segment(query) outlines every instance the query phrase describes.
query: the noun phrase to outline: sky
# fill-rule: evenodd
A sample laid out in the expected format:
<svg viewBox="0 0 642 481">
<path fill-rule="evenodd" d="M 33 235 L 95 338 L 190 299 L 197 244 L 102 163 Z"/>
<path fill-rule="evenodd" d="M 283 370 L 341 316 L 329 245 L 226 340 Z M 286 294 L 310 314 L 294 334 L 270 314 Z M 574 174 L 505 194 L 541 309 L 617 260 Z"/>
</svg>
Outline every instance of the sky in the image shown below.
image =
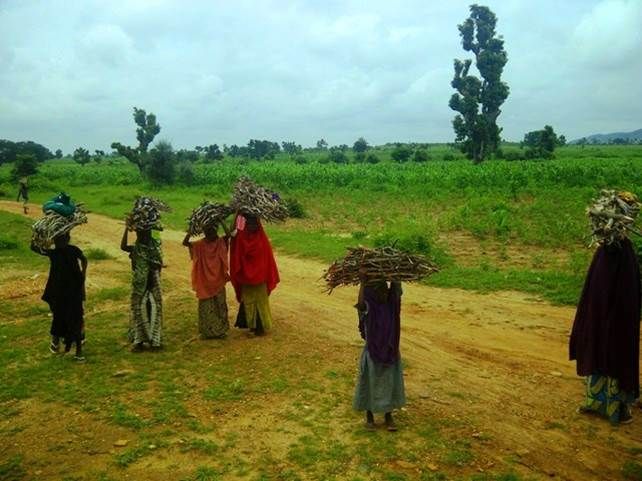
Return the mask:
<svg viewBox="0 0 642 481">
<path fill-rule="evenodd" d="M 165 0 L 0 0 L 0 139 L 33 140 L 67 153 L 80 146 L 109 151 L 112 141 L 135 145 L 134 106 L 156 114 L 162 130 L 157 139 L 169 140 L 177 149 L 212 144 L 246 144 L 250 138 L 293 141 L 309 147 L 322 137 L 332 145 L 351 144 L 362 135 L 372 144 L 391 142 L 451 142 L 454 138 L 448 101 L 452 93 L 453 59 L 470 57 L 461 47 L 457 26 L 467 17 L 470 1 L 386 0 L 263 1 Z M 506 140 L 520 140 L 526 132 L 550 125 L 570 140 L 591 134 L 642 129 L 642 0 L 480 0 L 495 12 L 509 58 L 503 77 L 511 91 L 498 120 Z"/>
</svg>

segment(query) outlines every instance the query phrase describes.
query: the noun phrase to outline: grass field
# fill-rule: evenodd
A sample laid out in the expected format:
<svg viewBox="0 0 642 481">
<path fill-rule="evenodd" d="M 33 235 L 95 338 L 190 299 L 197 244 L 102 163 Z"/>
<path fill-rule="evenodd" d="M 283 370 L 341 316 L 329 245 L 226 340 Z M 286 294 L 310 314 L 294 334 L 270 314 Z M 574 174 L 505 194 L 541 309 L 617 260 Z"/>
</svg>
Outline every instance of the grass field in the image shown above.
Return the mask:
<svg viewBox="0 0 642 481">
<path fill-rule="evenodd" d="M 434 256 L 444 267 L 428 284 L 484 291 L 516 289 L 562 303 L 574 303 L 591 253 L 584 245 L 584 206 L 607 175 L 610 186 L 639 190 L 639 180 L 625 174 L 630 166 L 639 170 L 638 150 L 617 148 L 607 167 L 598 159 L 561 159 L 547 163 L 520 164 L 497 162 L 474 168 L 463 161 L 438 161 L 421 165 L 299 165 L 287 162 L 195 166 L 206 177 L 225 179 L 201 185 L 153 188 L 142 183 L 128 165 L 77 166 L 63 163 L 48 163 L 34 183 L 32 197 L 37 203 L 64 189 L 108 217 L 94 218 L 72 235 L 90 259 L 86 316 L 88 324 L 87 364 L 76 366 L 68 356 L 51 356 L 47 350 L 48 308 L 39 300 L 48 266 L 46 260 L 27 250 L 32 219 L 0 210 L 0 444 L 0 481 L 42 479 L 73 481 L 157 480 L 161 476 L 180 481 L 250 480 L 447 481 L 519 481 L 547 479 L 591 479 L 597 473 L 616 479 L 642 480 L 642 451 L 638 424 L 615 431 L 608 424 L 577 418 L 574 409 L 583 391 L 567 361 L 566 340 L 572 309 L 552 306 L 511 293 L 483 296 L 445 289 L 409 286 L 404 301 L 402 347 L 409 405 L 396 416 L 401 430 L 393 436 L 382 430 L 367 434 L 350 405 L 359 348 L 350 288 L 326 297 L 315 284 L 322 266 L 308 258 L 326 261 L 341 255 L 346 244 L 373 244 L 399 238 L 403 245 Z M 308 216 L 267 228 L 279 251 L 283 282 L 274 296 L 275 330 L 260 341 L 233 330 L 228 341 L 199 341 L 196 336 L 195 303 L 189 284 L 189 266 L 180 233 L 169 229 L 163 235 L 168 268 L 164 272 L 165 350 L 133 356 L 126 344 L 130 274 L 128 258 L 118 250 L 121 219 L 137 193 L 152 193 L 168 201 L 175 209 L 167 218 L 169 228 L 182 229 L 191 208 L 204 198 L 226 200 L 233 180 L 243 171 L 302 203 Z M 525 175 L 517 191 L 506 190 L 501 176 Z M 109 175 L 121 175 L 133 183 L 110 185 Z M 385 191 L 376 187 L 389 174 L 393 180 Z M 563 185 L 583 175 L 587 185 Z M 341 174 L 354 177 L 350 184 L 339 186 Z M 20 212 L 20 206 L 5 201 L 2 208 Z M 8 193 L 13 186 L 4 180 L 1 189 Z M 228 291 L 232 317 L 236 304 Z"/>
<path fill-rule="evenodd" d="M 53 161 L 46 164 L 32 181 L 32 198 L 39 203 L 62 189 L 85 202 L 91 210 L 121 219 L 137 194 L 153 194 L 168 202 L 175 210 L 165 218 L 171 228 L 182 229 L 191 210 L 204 199 L 227 201 L 234 181 L 241 175 L 246 175 L 277 190 L 287 199 L 296 199 L 303 207 L 306 217 L 269 227 L 269 233 L 275 245 L 285 252 L 329 261 L 342 255 L 346 246 L 355 244 L 374 245 L 397 239 L 401 246 L 432 256 L 443 267 L 442 272 L 428 281 L 431 285 L 489 291 L 515 289 L 535 294 L 557 303 L 574 304 L 591 254 L 587 248 L 588 232 L 584 210 L 588 202 L 602 188 L 626 189 L 635 192 L 642 191 L 642 146 L 570 146 L 558 150 L 556 161 L 492 161 L 479 166 L 472 165 L 449 147 L 437 146 L 429 150 L 432 160 L 424 164 L 409 163 L 397 164 L 390 159 L 390 149 L 378 149 L 379 164 L 356 163 L 344 164 L 321 163 L 322 153 L 307 154 L 308 164 L 298 164 L 283 155 L 267 162 L 226 160 L 216 164 L 195 164 L 192 184 L 157 188 L 144 183 L 135 168 L 123 159 L 82 166 L 63 161 Z M 9 198 L 15 189 L 9 180 L 9 169 L 0 167 L 0 190 Z M 505 151 L 518 148 L 506 145 Z"/>
</svg>

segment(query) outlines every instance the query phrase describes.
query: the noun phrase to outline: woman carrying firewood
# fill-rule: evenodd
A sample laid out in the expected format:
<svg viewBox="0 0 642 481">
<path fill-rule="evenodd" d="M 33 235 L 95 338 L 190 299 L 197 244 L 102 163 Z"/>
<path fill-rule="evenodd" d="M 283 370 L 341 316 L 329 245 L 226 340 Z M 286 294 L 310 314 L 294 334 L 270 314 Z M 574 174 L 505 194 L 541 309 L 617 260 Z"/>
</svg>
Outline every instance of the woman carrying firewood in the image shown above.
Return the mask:
<svg viewBox="0 0 642 481">
<path fill-rule="evenodd" d="M 360 333 L 365 342 L 359 364 L 359 373 L 353 403 L 354 410 L 366 412 L 366 429 L 375 430 L 374 413 L 384 413 L 387 431 L 397 431 L 391 412 L 405 405 L 404 379 L 399 349 L 400 335 L 400 311 L 402 291 L 401 282 L 368 281 L 362 271 L 360 288 L 356 307 L 358 312 Z"/>
<path fill-rule="evenodd" d="M 588 272 L 577 310 L 570 338 L 570 360 L 577 360 L 577 375 L 586 376 L 586 400 L 577 410 L 581 413 L 602 415 L 615 425 L 632 422 L 631 405 L 639 396 L 639 347 L 641 299 L 640 294 L 640 271 L 637 257 L 627 234 L 639 210 L 639 203 L 633 194 L 626 192 L 603 191 L 601 196 L 588 211 L 593 228 L 593 239 L 598 245 Z"/>
<path fill-rule="evenodd" d="M 242 328 L 248 328 L 258 336 L 262 335 L 272 327 L 272 318 L 269 302 L 269 296 L 279 282 L 279 274 L 270 242 L 257 216 L 249 214 L 238 213 L 235 219 L 230 249 L 230 275 L 237 299 L 240 304 L 235 327 Z"/>
<path fill-rule="evenodd" d="M 52 314 L 50 351 L 55 354 L 59 352 L 61 340 L 64 340 L 66 354 L 75 343 L 75 360 L 81 362 L 85 360 L 82 353 L 83 331 L 83 303 L 85 299 L 85 282 L 87 267 L 87 259 L 78 247 L 70 244 L 70 231 L 76 226 L 87 222 L 87 218 L 82 208 L 77 207 L 66 194 L 61 194 L 43 205 L 45 216 L 34 224 L 31 248 L 34 252 L 49 258 L 50 262 L 49 274 L 42 298 L 49 305 Z M 54 248 L 50 248 L 53 242 Z"/>
<path fill-rule="evenodd" d="M 384 413 L 387 429 L 393 432 L 397 429 L 392 416 L 392 410 L 402 407 L 405 403 L 403 372 L 399 349 L 400 333 L 401 281 L 408 282 L 417 281 L 439 271 L 438 266 L 423 256 L 413 254 L 396 249 L 393 245 L 372 249 L 363 247 L 349 248 L 346 256 L 330 265 L 324 274 L 328 292 L 342 285 L 360 285 L 356 307 L 358 312 L 360 334 L 365 341 L 359 364 L 359 375 L 354 395 L 353 406 L 355 410 L 366 411 L 366 429 L 375 430 L 374 413 Z"/>
<path fill-rule="evenodd" d="M 183 241 L 183 245 L 189 248 L 190 257 L 192 261 L 192 286 L 198 299 L 199 332 L 202 339 L 224 338 L 229 330 L 228 313 L 225 285 L 229 279 L 228 268 L 228 255 L 229 233 L 225 225 L 221 223 L 226 231 L 226 237 L 218 237 L 217 222 L 209 222 L 201 227 L 205 237 L 199 241 L 190 242 L 193 233 L 190 228 Z"/>
<path fill-rule="evenodd" d="M 131 343 L 133 352 L 143 351 L 144 343 L 148 343 L 153 350 L 159 350 L 162 346 L 162 294 L 160 280 L 160 275 L 163 265 L 160 241 L 152 237 L 152 229 L 161 230 L 160 219 L 160 210 L 168 210 L 167 206 L 163 203 L 154 199 L 142 197 L 137 200 L 133 209 L 126 221 L 126 226 L 122 237 L 120 246 L 122 250 L 129 253 L 133 273 L 132 278 L 131 314 L 128 338 Z M 136 240 L 134 245 L 128 245 L 128 230 L 134 230 L 136 234 Z"/>
</svg>

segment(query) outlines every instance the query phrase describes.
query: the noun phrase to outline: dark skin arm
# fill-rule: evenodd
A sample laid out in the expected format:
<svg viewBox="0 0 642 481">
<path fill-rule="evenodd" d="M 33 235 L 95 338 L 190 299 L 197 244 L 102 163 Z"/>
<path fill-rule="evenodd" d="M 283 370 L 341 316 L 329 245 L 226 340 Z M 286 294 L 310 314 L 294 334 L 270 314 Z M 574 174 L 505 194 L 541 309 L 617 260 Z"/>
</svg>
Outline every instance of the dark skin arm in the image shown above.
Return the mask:
<svg viewBox="0 0 642 481">
<path fill-rule="evenodd" d="M 120 246 L 121 250 L 131 253 L 133 251 L 133 247 L 129 245 L 128 244 L 128 230 L 127 226 L 126 226 L 123 233 Z"/>
<path fill-rule="evenodd" d="M 189 248 L 191 247 L 191 243 L 190 241 L 191 235 L 188 233 L 187 232 L 182 242 L 182 245 Z"/>
</svg>

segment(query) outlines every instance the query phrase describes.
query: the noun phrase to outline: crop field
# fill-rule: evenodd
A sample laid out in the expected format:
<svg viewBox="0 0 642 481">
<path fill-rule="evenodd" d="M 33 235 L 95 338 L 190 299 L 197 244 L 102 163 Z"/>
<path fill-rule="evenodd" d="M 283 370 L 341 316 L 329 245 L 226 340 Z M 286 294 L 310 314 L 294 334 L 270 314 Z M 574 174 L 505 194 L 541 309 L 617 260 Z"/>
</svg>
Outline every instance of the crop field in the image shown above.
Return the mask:
<svg viewBox="0 0 642 481">
<path fill-rule="evenodd" d="M 183 481 L 241 480 L 422 480 L 511 481 L 549 479 L 642 479 L 642 433 L 638 424 L 618 428 L 574 413 L 584 388 L 566 354 L 568 330 L 590 256 L 584 210 L 589 200 L 603 187 L 642 191 L 642 146 L 565 147 L 550 161 L 492 161 L 475 167 L 444 146 L 430 148 L 431 160 L 422 164 L 392 162 L 386 149 L 377 150 L 381 163 L 337 165 L 309 155 L 308 163 L 296 163 L 283 156 L 270 161 L 228 161 L 193 165 L 193 179 L 177 186 L 157 188 L 143 181 L 135 168 L 118 158 L 82 166 L 63 160 L 46 162 L 31 180 L 31 218 L 22 215 L 6 166 L 0 169 L 0 406 L 0 480 L 155 480 L 162 476 Z M 199 341 L 196 330 L 196 305 L 189 285 L 189 259 L 180 242 L 190 212 L 202 199 L 228 201 L 234 181 L 242 174 L 270 187 L 296 207 L 298 217 L 266 228 L 276 250 L 282 281 L 274 296 L 275 330 L 264 339 L 254 339 L 236 331 L 225 341 Z M 360 344 L 352 305 L 357 293 L 346 287 L 326 296 L 318 280 L 324 267 L 352 244 L 375 245 L 396 240 L 402 247 L 431 256 L 443 269 L 423 285 L 407 286 L 402 312 L 402 346 L 409 403 L 398 415 L 399 433 L 367 432 L 350 406 Z M 40 298 L 48 265 L 28 249 L 31 221 L 38 216 L 38 204 L 62 189 L 84 203 L 91 212 L 88 225 L 75 229 L 73 239 L 89 257 L 86 365 L 47 352 L 48 310 Z M 123 216 L 137 194 L 154 194 L 172 205 L 162 237 L 167 267 L 163 274 L 166 348 L 161 352 L 143 356 L 130 354 L 125 337 L 129 305 L 129 261 L 118 248 Z M 237 310 L 232 291 L 228 290 L 231 317 Z"/>
</svg>

